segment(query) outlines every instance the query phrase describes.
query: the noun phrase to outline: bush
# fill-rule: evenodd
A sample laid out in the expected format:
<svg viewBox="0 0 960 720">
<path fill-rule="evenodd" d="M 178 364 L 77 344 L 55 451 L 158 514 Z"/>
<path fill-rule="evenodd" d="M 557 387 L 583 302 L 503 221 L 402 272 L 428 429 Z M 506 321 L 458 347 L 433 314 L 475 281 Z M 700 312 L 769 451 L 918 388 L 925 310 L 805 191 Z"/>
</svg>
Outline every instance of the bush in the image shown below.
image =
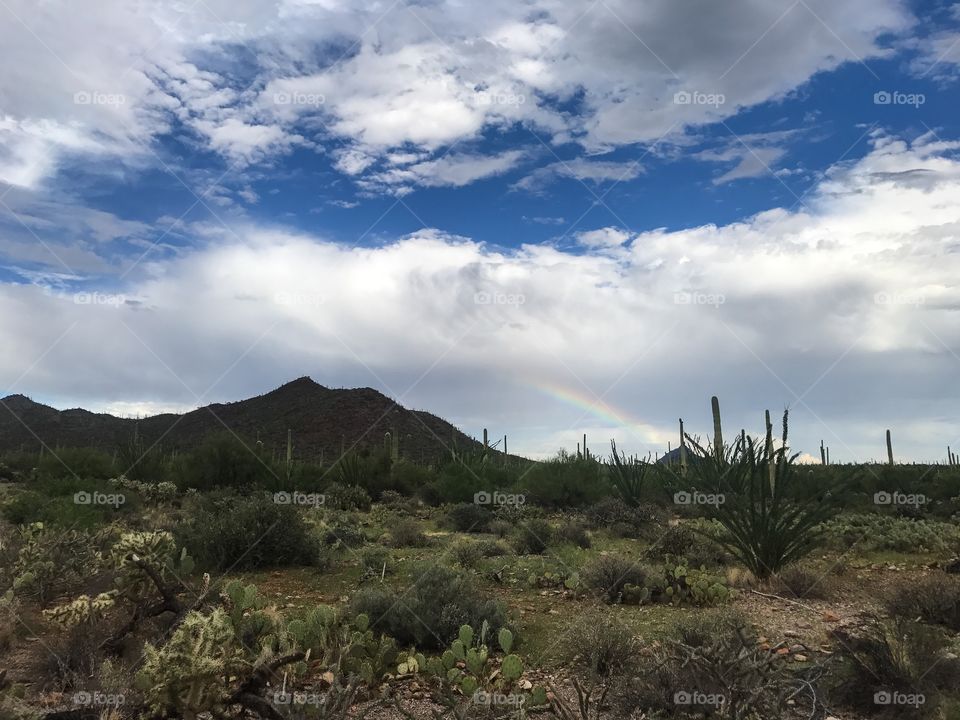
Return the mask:
<svg viewBox="0 0 960 720">
<path fill-rule="evenodd" d="M 322 540 L 325 545 L 336 547 L 344 547 L 352 549 L 358 548 L 367 543 L 367 537 L 357 523 L 348 521 L 349 519 L 341 518 L 336 523 L 326 526 L 322 534 Z"/>
<path fill-rule="evenodd" d="M 338 482 L 333 482 L 324 491 L 325 506 L 335 510 L 348 511 L 359 510 L 368 511 L 371 506 L 371 498 L 365 489 L 356 485 L 345 485 Z"/>
<path fill-rule="evenodd" d="M 217 500 L 177 528 L 178 544 L 187 547 L 199 566 L 222 570 L 235 569 L 239 570 L 300 565 L 323 565 L 323 559 L 319 545 L 311 535 L 308 527 L 295 506 L 276 504 L 267 496 L 257 495 L 252 497 L 236 497 Z"/>
<path fill-rule="evenodd" d="M 445 525 L 459 532 L 472 533 L 482 533 L 488 530 L 493 516 L 489 509 L 473 503 L 460 503 L 449 508 L 446 514 Z"/>
<path fill-rule="evenodd" d="M 536 517 L 529 520 L 520 522 L 511 534 L 511 543 L 518 554 L 542 554 L 552 542 L 554 535 L 554 530 L 548 521 Z"/>
<path fill-rule="evenodd" d="M 84 480 L 105 480 L 115 476 L 117 471 L 112 455 L 100 450 L 89 448 L 59 448 L 55 454 L 45 453 L 39 460 L 37 466 L 40 477 L 47 479 L 80 478 Z"/>
<path fill-rule="evenodd" d="M 584 525 L 578 522 L 570 522 L 561 525 L 556 532 L 556 538 L 558 542 L 565 543 L 569 543 L 584 549 L 591 547 L 591 537 Z"/>
<path fill-rule="evenodd" d="M 686 521 L 667 527 L 663 534 L 644 552 L 648 558 L 663 561 L 669 557 L 685 559 L 690 565 L 697 567 L 704 565 L 709 567 L 726 564 L 730 559 L 729 554 L 717 543 L 698 530 L 707 524 L 697 521 Z"/>
<path fill-rule="evenodd" d="M 846 514 L 824 523 L 824 541 L 832 549 L 846 551 L 855 544 L 863 551 L 888 551 L 918 553 L 941 552 L 960 548 L 960 528 L 955 524 L 928 520 L 894 517 L 886 514 Z"/>
<path fill-rule="evenodd" d="M 584 507 L 609 494 L 610 490 L 602 475 L 602 465 L 591 459 L 580 459 L 562 455 L 554 459 L 539 463 L 531 468 L 523 478 L 523 491 L 529 501 L 540 505 L 556 507 Z"/>
<path fill-rule="evenodd" d="M 818 668 L 786 662 L 758 644 L 756 635 L 746 617 L 737 612 L 724 610 L 698 613 L 677 623 L 664 640 L 641 658 L 641 666 L 633 681 L 624 684 L 625 690 L 618 699 L 621 708 L 644 707 L 657 717 L 707 717 L 725 720 L 750 718 L 823 717 L 823 703 L 817 686 Z M 678 707 L 678 697 L 685 697 L 682 708 Z M 696 703 L 696 698 L 702 698 L 708 702 Z M 709 702 L 710 696 L 723 699 Z"/>
<path fill-rule="evenodd" d="M 575 633 L 568 634 L 564 639 L 562 650 L 564 657 L 564 667 L 575 668 L 580 672 L 585 674 L 593 681 L 604 681 L 617 677 L 632 675 L 641 647 L 623 623 L 612 617 L 608 611 L 594 611 L 582 615 L 582 623 Z"/>
<path fill-rule="evenodd" d="M 388 531 L 390 544 L 394 547 L 424 547 L 427 543 L 427 538 L 422 531 L 419 524 L 414 520 L 410 518 L 396 518 L 391 521 Z"/>
<path fill-rule="evenodd" d="M 178 482 L 181 488 L 194 488 L 201 490 L 216 488 L 251 488 L 259 485 L 267 486 L 277 473 L 271 466 L 271 460 L 246 445 L 231 434 L 225 432 L 207 437 L 190 455 L 188 460 L 182 464 L 183 473 Z"/>
<path fill-rule="evenodd" d="M 580 570 L 580 578 L 584 586 L 596 592 L 605 598 L 607 602 L 616 602 L 620 597 L 624 587 L 629 584 L 641 587 L 645 585 L 650 577 L 650 572 L 646 567 L 630 558 L 625 556 L 612 554 L 597 555 L 585 564 Z"/>
<path fill-rule="evenodd" d="M 474 567 L 482 558 L 502 556 L 509 550 L 500 542 L 491 540 L 463 540 L 454 545 L 451 552 L 456 562 L 463 567 Z"/>
<path fill-rule="evenodd" d="M 840 664 L 839 672 L 835 675 L 831 693 L 837 703 L 860 709 L 873 717 L 900 718 L 904 714 L 902 704 L 878 705 L 876 698 L 879 693 L 924 696 L 925 700 L 916 711 L 917 717 L 934 717 L 945 693 L 951 694 L 960 684 L 960 660 L 949 651 L 948 641 L 938 629 L 899 619 L 888 621 L 872 618 L 862 627 L 835 630 L 832 634 L 838 642 L 836 650 Z"/>
<path fill-rule="evenodd" d="M 359 553 L 361 565 L 363 567 L 365 576 L 380 577 L 384 574 L 392 571 L 392 559 L 388 551 L 381 546 L 372 545 L 362 548 Z"/>
<path fill-rule="evenodd" d="M 918 619 L 928 624 L 944 626 L 954 632 L 960 632 L 960 577 L 938 572 L 918 579 L 902 579 L 894 586 L 886 599 L 886 607 L 891 616 L 902 619 Z"/>
<path fill-rule="evenodd" d="M 363 588 L 354 597 L 351 604 L 352 613 L 368 615 L 374 629 L 393 637 L 401 645 L 411 645 L 426 649 L 444 649 L 457 635 L 460 627 L 465 624 L 480 628 L 485 620 L 489 623 L 491 637 L 495 637 L 499 629 L 506 626 L 505 614 L 500 606 L 478 589 L 468 575 L 451 567 L 440 565 L 419 566 L 414 572 L 412 586 L 404 592 L 399 593 L 383 586 Z"/>
<path fill-rule="evenodd" d="M 771 579 L 773 589 L 789 597 L 803 599 L 826 600 L 833 595 L 832 582 L 828 576 L 813 566 L 805 563 L 799 563 L 784 568 L 778 575 Z"/>
</svg>

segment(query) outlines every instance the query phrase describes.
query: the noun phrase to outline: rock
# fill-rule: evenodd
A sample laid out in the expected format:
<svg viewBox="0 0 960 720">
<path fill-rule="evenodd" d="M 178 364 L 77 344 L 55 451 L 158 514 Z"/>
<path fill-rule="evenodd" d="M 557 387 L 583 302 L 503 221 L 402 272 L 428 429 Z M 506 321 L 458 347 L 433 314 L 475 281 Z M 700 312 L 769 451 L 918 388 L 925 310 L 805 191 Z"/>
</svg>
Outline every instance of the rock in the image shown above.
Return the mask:
<svg viewBox="0 0 960 720">
<path fill-rule="evenodd" d="M 800 637 L 800 634 L 796 631 L 791 630 L 787 630 L 782 634 L 787 638 L 796 638 Z"/>
<path fill-rule="evenodd" d="M 789 651 L 790 652 L 788 648 L 781 648 L 777 649 L 776 654 L 781 656 L 788 655 L 789 655 Z"/>
<path fill-rule="evenodd" d="M 806 651 L 806 647 L 802 645 L 797 644 L 793 645 L 789 648 L 791 653 L 801 653 Z"/>
<path fill-rule="evenodd" d="M 835 623 L 840 621 L 840 617 L 834 613 L 830 611 L 825 611 L 822 617 L 825 622 Z"/>
<path fill-rule="evenodd" d="M 793 660 L 796 662 L 807 662 L 808 660 L 807 656 L 802 654 L 797 654 L 793 655 Z"/>
</svg>

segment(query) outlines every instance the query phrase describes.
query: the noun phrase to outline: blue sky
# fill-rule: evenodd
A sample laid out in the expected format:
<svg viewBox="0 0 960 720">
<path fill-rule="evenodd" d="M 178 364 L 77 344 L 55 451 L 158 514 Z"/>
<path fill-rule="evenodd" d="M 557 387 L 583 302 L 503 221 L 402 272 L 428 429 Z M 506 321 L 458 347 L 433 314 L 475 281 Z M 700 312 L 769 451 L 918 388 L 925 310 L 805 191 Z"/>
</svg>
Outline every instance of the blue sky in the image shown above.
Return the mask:
<svg viewBox="0 0 960 720">
<path fill-rule="evenodd" d="M 957 233 L 960 211 L 949 199 L 958 188 L 960 3 L 888 0 L 731 2 L 498 2 L 478 4 L 302 0 L 100 3 L 92 7 L 14 1 L 0 5 L 0 334 L 10 351 L 0 366 L 0 387 L 61 406 L 78 405 L 122 412 L 152 412 L 253 395 L 303 373 L 331 386 L 371 385 L 407 403 L 442 414 L 476 435 L 484 424 L 513 431 L 516 450 L 545 455 L 585 430 L 637 452 L 658 451 L 680 415 L 702 420 L 716 392 L 735 425 L 753 426 L 764 408 L 794 408 L 797 446 L 808 451 L 833 436 L 834 458 L 879 458 L 884 427 L 893 426 L 907 457 L 935 459 L 960 441 L 951 409 L 960 357 Z"/>
</svg>

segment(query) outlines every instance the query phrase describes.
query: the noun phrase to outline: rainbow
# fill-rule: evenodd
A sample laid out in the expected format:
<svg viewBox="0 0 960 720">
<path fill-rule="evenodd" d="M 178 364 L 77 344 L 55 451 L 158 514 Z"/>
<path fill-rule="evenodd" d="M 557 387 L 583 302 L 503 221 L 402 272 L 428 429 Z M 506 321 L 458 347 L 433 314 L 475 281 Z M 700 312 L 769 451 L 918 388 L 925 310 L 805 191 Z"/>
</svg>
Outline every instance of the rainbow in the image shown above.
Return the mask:
<svg viewBox="0 0 960 720">
<path fill-rule="evenodd" d="M 661 429 L 640 419 L 633 417 L 604 400 L 591 395 L 585 390 L 579 391 L 548 381 L 538 380 L 528 383 L 536 390 L 552 398 L 580 409 L 586 414 L 599 419 L 612 426 L 623 428 L 652 445 L 665 444 L 666 440 Z"/>
</svg>

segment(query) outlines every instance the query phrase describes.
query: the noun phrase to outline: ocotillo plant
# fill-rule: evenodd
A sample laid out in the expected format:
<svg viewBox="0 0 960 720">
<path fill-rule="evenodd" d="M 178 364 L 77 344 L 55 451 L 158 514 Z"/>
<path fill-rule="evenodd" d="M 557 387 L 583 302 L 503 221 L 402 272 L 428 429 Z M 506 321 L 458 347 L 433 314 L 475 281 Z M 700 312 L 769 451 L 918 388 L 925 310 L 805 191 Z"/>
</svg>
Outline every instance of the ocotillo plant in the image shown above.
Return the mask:
<svg viewBox="0 0 960 720">
<path fill-rule="evenodd" d="M 794 474 L 796 455 L 788 455 L 786 435 L 788 425 L 785 411 L 783 424 L 784 434 L 782 446 L 773 450 L 772 425 L 767 425 L 767 437 L 762 445 L 748 437 L 746 446 L 727 453 L 726 467 L 721 468 L 712 455 L 691 439 L 691 445 L 698 461 L 691 465 L 691 473 L 697 487 L 716 492 L 724 497 L 724 502 L 703 506 L 707 517 L 718 522 L 724 531 L 708 529 L 703 531 L 741 560 L 756 577 L 762 579 L 778 572 L 786 565 L 800 559 L 814 548 L 820 532 L 819 525 L 834 514 L 837 504 L 829 494 L 814 502 L 798 503 L 791 489 L 799 480 Z"/>
<path fill-rule="evenodd" d="M 892 445 L 891 432 L 888 428 L 886 431 L 886 440 L 888 460 L 889 466 L 894 464 Z"/>
<path fill-rule="evenodd" d="M 714 430 L 714 443 L 713 447 L 715 456 L 720 460 L 724 452 L 719 401 L 717 396 L 712 396 L 711 401 Z"/>
</svg>

